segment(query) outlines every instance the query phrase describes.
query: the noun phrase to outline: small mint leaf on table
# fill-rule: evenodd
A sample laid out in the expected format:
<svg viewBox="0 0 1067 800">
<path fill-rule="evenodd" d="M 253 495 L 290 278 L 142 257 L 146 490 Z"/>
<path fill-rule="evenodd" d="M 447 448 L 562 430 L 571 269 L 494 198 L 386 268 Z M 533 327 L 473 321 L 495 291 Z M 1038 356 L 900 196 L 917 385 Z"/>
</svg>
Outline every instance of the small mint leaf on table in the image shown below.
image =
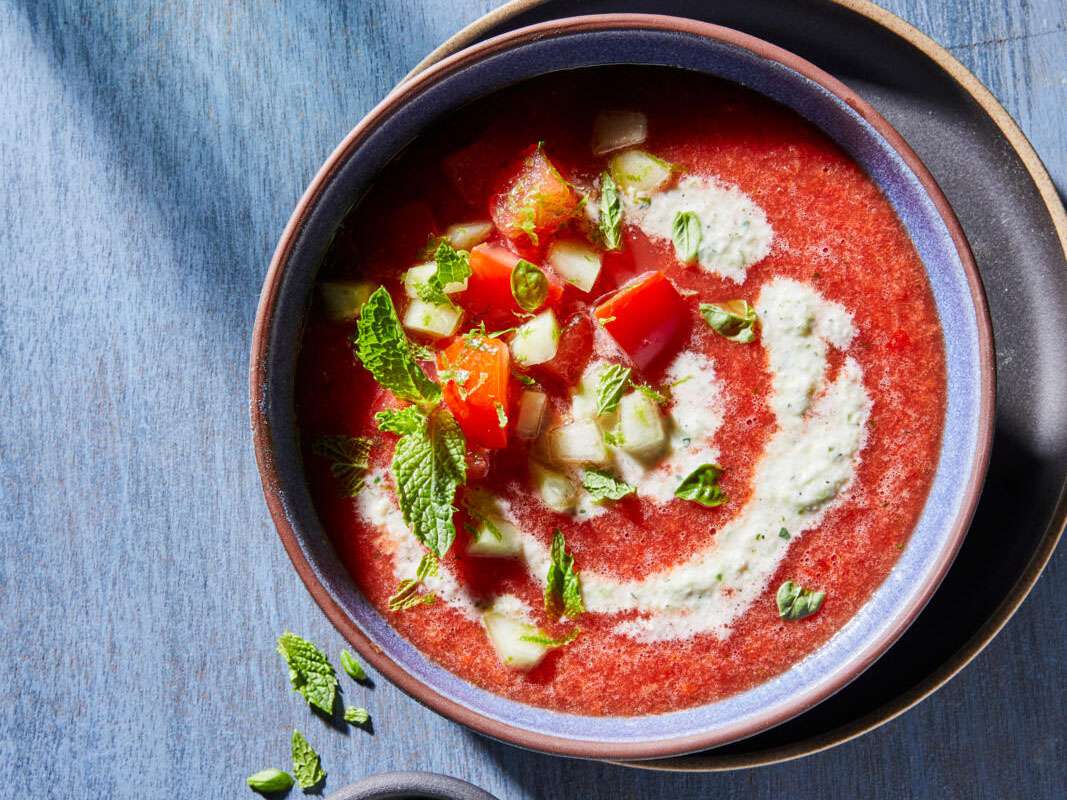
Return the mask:
<svg viewBox="0 0 1067 800">
<path fill-rule="evenodd" d="M 289 774 L 279 769 L 271 768 L 259 771 L 247 778 L 247 784 L 254 791 L 263 794 L 286 791 L 292 787 L 293 779 Z"/>
<path fill-rule="evenodd" d="M 286 631 L 278 640 L 278 651 L 285 659 L 288 665 L 290 681 L 294 690 L 298 691 L 311 705 L 328 715 L 332 715 L 338 683 L 334 669 L 325 654 L 309 641 L 293 633 Z"/>
<path fill-rule="evenodd" d="M 349 723 L 356 726 L 362 726 L 367 724 L 370 719 L 370 715 L 366 708 L 351 706 L 345 708 L 344 719 Z"/>
<path fill-rule="evenodd" d="M 367 675 L 365 670 L 361 663 L 346 648 L 340 652 L 340 661 L 343 669 L 352 679 L 358 682 L 363 682 L 367 680 Z"/>
<path fill-rule="evenodd" d="M 321 765 L 320 757 L 298 730 L 294 730 L 291 739 L 291 753 L 293 765 L 293 774 L 301 788 L 305 790 L 315 787 L 325 779 L 326 774 Z"/>
</svg>

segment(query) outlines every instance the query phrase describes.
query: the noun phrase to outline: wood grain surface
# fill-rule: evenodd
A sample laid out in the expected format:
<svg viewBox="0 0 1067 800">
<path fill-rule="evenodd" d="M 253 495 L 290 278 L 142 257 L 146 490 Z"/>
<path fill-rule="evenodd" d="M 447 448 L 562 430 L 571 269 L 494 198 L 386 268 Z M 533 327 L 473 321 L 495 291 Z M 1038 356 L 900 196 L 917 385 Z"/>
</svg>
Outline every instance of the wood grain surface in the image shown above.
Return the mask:
<svg viewBox="0 0 1067 800">
<path fill-rule="evenodd" d="M 266 511 L 252 454 L 247 409 L 247 356 L 257 296 L 271 252 L 294 203 L 320 163 L 347 131 L 422 56 L 463 25 L 495 6 L 491 0 L 373 0 L 239 3 L 0 0 L 0 463 L 0 796 L 16 798 L 225 798 L 250 795 L 243 779 L 264 766 L 288 767 L 289 732 L 298 726 L 323 756 L 328 792 L 373 771 L 429 768 L 469 780 L 507 800 L 581 798 L 1063 798 L 1067 781 L 1067 636 L 1062 597 L 1067 588 L 1067 556 L 1062 547 L 1019 614 L 983 654 L 950 685 L 897 721 L 837 749 L 785 765 L 719 775 L 674 777 L 527 753 L 466 732 L 422 708 L 379 679 L 369 691 L 346 682 L 346 698 L 372 710 L 375 733 L 334 731 L 319 721 L 290 689 L 273 641 L 287 627 L 312 638 L 336 656 L 343 642 L 312 602 L 287 560 Z M 885 5 L 947 45 L 1004 102 L 1041 153 L 1062 194 L 1067 184 L 1067 6 L 1060 0 L 892 0 Z"/>
</svg>

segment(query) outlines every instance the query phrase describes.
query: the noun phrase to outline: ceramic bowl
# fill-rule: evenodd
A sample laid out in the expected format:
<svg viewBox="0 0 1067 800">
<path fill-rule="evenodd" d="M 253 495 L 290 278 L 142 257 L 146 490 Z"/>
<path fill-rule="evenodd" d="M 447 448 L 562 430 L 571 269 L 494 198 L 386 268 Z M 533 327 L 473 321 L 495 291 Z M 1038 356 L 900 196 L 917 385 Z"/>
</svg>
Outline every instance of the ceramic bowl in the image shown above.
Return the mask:
<svg viewBox="0 0 1067 800">
<path fill-rule="evenodd" d="M 993 420 L 994 374 L 991 328 L 979 277 L 961 228 L 933 178 L 905 142 L 864 100 L 825 72 L 789 52 L 737 31 L 684 19 L 641 15 L 576 17 L 514 31 L 459 52 L 400 85 L 353 129 L 319 171 L 298 205 L 281 238 L 263 289 L 254 335 L 251 362 L 251 409 L 256 451 L 267 502 L 286 549 L 312 595 L 338 629 L 385 677 L 434 711 L 492 737 L 532 749 L 573 756 L 612 759 L 659 758 L 710 748 L 766 730 L 808 709 L 847 684 L 884 653 L 918 615 L 945 575 L 966 533 L 986 472 Z M 714 703 L 670 713 L 630 718 L 579 716 L 519 704 L 473 686 L 429 660 L 396 633 L 355 588 L 321 527 L 305 483 L 294 410 L 294 376 L 304 318 L 318 267 L 341 220 L 385 165 L 422 131 L 466 103 L 517 82 L 548 72 L 612 64 L 648 64 L 692 70 L 739 83 L 791 108 L 825 132 L 870 174 L 894 207 L 925 265 L 945 336 L 947 367 L 947 411 L 938 468 L 922 515 L 894 571 L 857 614 L 830 641 L 788 671 L 759 686 Z"/>
<path fill-rule="evenodd" d="M 422 772 L 391 772 L 370 776 L 330 794 L 326 800 L 498 800 L 493 795 L 465 781 L 436 773 Z"/>
</svg>

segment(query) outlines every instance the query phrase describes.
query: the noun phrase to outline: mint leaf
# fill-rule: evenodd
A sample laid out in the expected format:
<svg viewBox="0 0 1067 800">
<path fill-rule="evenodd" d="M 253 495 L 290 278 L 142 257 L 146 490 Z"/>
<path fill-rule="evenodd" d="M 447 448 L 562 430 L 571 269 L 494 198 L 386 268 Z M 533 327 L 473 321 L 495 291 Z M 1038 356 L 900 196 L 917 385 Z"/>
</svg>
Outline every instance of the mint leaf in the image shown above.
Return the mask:
<svg viewBox="0 0 1067 800">
<path fill-rule="evenodd" d="M 261 793 L 268 793 L 285 791 L 291 788 L 293 781 L 292 777 L 284 771 L 272 768 L 259 771 L 247 778 L 247 784 L 252 790 Z"/>
<path fill-rule="evenodd" d="M 500 402 L 496 402 L 495 407 L 497 415 L 499 428 L 507 428 L 508 422 L 508 416 L 504 407 Z"/>
<path fill-rule="evenodd" d="M 605 472 L 588 468 L 583 474 L 582 485 L 589 494 L 599 500 L 607 499 L 618 500 L 636 492 L 636 487 L 624 482 Z"/>
<path fill-rule="evenodd" d="M 540 645 L 547 648 L 553 649 L 567 645 L 575 641 L 580 633 L 580 628 L 576 628 L 561 639 L 554 639 L 542 633 L 525 635 L 521 636 L 520 640 Z"/>
<path fill-rule="evenodd" d="M 612 364 L 601 372 L 599 378 L 595 396 L 596 412 L 598 416 L 615 411 L 630 381 L 631 369 L 617 364 Z"/>
<path fill-rule="evenodd" d="M 287 630 L 278 640 L 277 650 L 285 659 L 289 667 L 289 677 L 293 688 L 305 697 L 308 703 L 328 715 L 332 715 L 338 683 L 334 670 L 325 654 L 309 641 Z"/>
<path fill-rule="evenodd" d="M 669 400 L 668 396 L 660 392 L 647 384 L 641 383 L 635 383 L 631 381 L 632 387 L 636 390 L 660 405 L 666 404 Z"/>
<path fill-rule="evenodd" d="M 340 662 L 344 671 L 355 681 L 362 682 L 367 680 L 367 675 L 363 666 L 347 649 L 343 649 L 340 654 Z"/>
<path fill-rule="evenodd" d="M 709 326 L 719 334 L 731 341 L 744 344 L 754 342 L 757 316 L 754 308 L 746 300 L 731 300 L 718 303 L 701 303 L 699 309 L 701 314 Z"/>
<path fill-rule="evenodd" d="M 609 250 L 618 250 L 621 243 L 621 229 L 622 207 L 616 183 L 608 172 L 604 172 L 601 177 L 598 226 L 605 247 Z"/>
<path fill-rule="evenodd" d="M 688 211 L 676 213 L 672 223 L 672 238 L 677 258 L 684 264 L 691 264 L 696 261 L 702 237 L 702 228 L 699 218 L 695 213 Z"/>
<path fill-rule="evenodd" d="M 715 507 L 724 504 L 729 499 L 718 484 L 718 480 L 722 473 L 722 468 L 715 464 L 703 464 L 687 476 L 676 489 L 674 493 L 676 497 L 689 500 L 708 507 Z"/>
<path fill-rule="evenodd" d="M 778 536 L 783 539 L 788 540 L 791 538 L 789 531 L 785 527 L 781 527 L 779 531 Z"/>
<path fill-rule="evenodd" d="M 525 311 L 534 312 L 543 305 L 548 296 L 549 282 L 543 271 L 539 267 L 524 259 L 520 259 L 512 270 L 510 280 L 512 294 L 518 305 Z"/>
<path fill-rule="evenodd" d="M 415 403 L 432 404 L 441 400 L 441 389 L 428 378 L 416 361 L 411 344 L 405 334 L 388 291 L 383 287 L 379 287 L 364 304 L 358 323 L 358 333 L 356 337 L 357 357 L 378 383 L 401 399 Z"/>
<path fill-rule="evenodd" d="M 366 708 L 350 706 L 345 708 L 344 719 L 351 724 L 358 726 L 364 725 L 370 721 L 370 715 Z"/>
<path fill-rule="evenodd" d="M 388 605 L 391 611 L 403 611 L 422 604 L 429 604 L 435 601 L 435 596 L 431 593 L 418 594 L 418 591 L 427 577 L 438 574 L 438 561 L 434 553 L 428 552 L 422 558 L 417 566 L 415 578 L 401 580 L 396 592 L 388 599 Z"/>
<path fill-rule="evenodd" d="M 427 421 L 426 414 L 417 406 L 411 405 L 398 410 L 387 410 L 376 413 L 375 418 L 380 430 L 402 435 L 415 433 L 424 429 Z"/>
<path fill-rule="evenodd" d="M 554 534 L 551 550 L 551 562 L 547 575 L 544 595 L 546 610 L 551 612 L 557 603 L 562 605 L 564 615 L 574 619 L 585 610 L 581 595 L 580 577 L 574 567 L 574 557 L 566 553 L 564 536 L 558 528 Z"/>
<path fill-rule="evenodd" d="M 470 276 L 469 253 L 456 249 L 447 241 L 440 239 L 433 254 L 436 265 L 436 271 L 425 284 L 419 286 L 416 291 L 420 299 L 432 303 L 442 305 L 452 305 L 452 301 L 443 289 L 451 283 L 462 283 Z"/>
<path fill-rule="evenodd" d="M 803 588 L 792 581 L 785 581 L 779 588 L 776 595 L 776 601 L 779 612 L 781 618 L 787 620 L 798 620 L 811 615 L 818 611 L 825 598 L 825 592 Z"/>
<path fill-rule="evenodd" d="M 345 494 L 353 498 L 363 486 L 365 473 L 369 465 L 369 457 L 373 441 L 366 437 L 355 437 L 340 435 L 321 436 L 313 446 L 313 452 L 317 455 L 329 459 L 333 462 L 330 468 L 332 474 L 341 484 Z"/>
<path fill-rule="evenodd" d="M 299 731 L 294 729 L 291 740 L 291 753 L 293 765 L 293 773 L 298 784 L 305 790 L 315 786 L 325 779 L 327 773 L 322 769 L 319 756 Z"/>
<path fill-rule="evenodd" d="M 461 429 L 450 412 L 445 409 L 437 409 L 422 425 L 405 430 L 396 446 L 391 467 L 404 520 L 418 540 L 439 556 L 443 556 L 453 543 L 456 533 L 453 521 L 455 495 L 458 487 L 466 482 L 466 441 Z"/>
</svg>

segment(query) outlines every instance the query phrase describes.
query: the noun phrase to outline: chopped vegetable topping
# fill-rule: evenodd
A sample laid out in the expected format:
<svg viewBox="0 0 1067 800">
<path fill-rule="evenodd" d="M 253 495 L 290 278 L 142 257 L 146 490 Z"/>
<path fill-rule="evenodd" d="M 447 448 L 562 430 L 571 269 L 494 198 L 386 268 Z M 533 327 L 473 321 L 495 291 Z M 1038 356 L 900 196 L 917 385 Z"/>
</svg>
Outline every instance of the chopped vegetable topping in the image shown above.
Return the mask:
<svg viewBox="0 0 1067 800">
<path fill-rule="evenodd" d="M 731 341 L 744 344 L 754 342 L 757 317 L 755 309 L 745 300 L 732 300 L 719 303 L 700 303 L 700 312 L 709 326 L 721 335 Z"/>
<path fill-rule="evenodd" d="M 825 592 L 820 590 L 813 590 L 804 588 L 792 581 L 785 581 L 779 588 L 776 595 L 776 601 L 779 612 L 781 618 L 787 620 L 798 620 L 811 615 L 818 611 L 825 598 Z"/>
<path fill-rule="evenodd" d="M 675 496 L 695 502 L 708 507 L 715 507 L 724 504 L 728 498 L 719 485 L 718 481 L 722 473 L 722 468 L 715 464 L 703 464 L 684 479 L 675 491 Z"/>
</svg>

